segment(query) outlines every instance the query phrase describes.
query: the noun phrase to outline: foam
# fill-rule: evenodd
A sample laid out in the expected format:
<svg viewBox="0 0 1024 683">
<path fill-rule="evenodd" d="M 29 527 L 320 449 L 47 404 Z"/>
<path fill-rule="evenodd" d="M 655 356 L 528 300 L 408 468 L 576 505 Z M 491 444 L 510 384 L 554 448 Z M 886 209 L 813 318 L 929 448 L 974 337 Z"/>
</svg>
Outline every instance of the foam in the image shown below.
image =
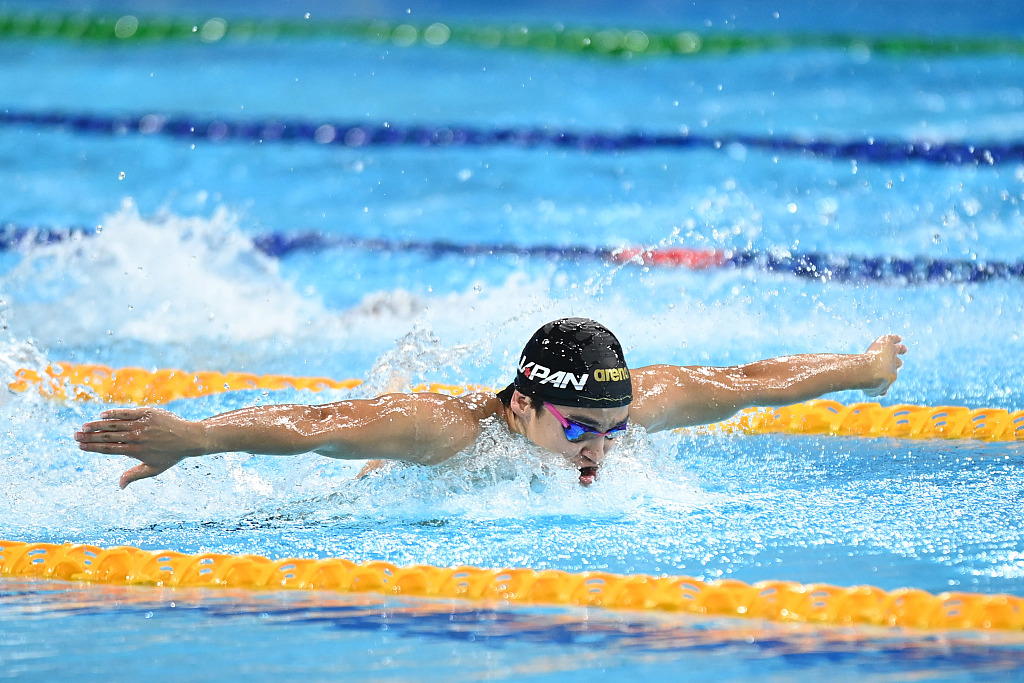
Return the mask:
<svg viewBox="0 0 1024 683">
<path fill-rule="evenodd" d="M 460 375 L 437 378 L 473 382 L 499 381 L 515 363 L 509 362 L 532 332 L 549 319 L 571 315 L 593 316 L 617 332 L 633 363 L 706 361 L 688 356 L 690 349 L 757 349 L 747 361 L 794 337 L 810 340 L 806 347 L 786 351 L 837 350 L 838 340 L 860 338 L 859 347 L 887 328 L 872 330 L 856 316 L 841 310 L 851 298 L 840 287 L 819 295 L 816 283 L 781 282 L 781 277 L 736 272 L 692 273 L 589 264 L 560 264 L 473 282 L 461 291 L 414 291 L 398 288 L 366 292 L 354 306 L 342 309 L 326 308 L 316 287 L 333 285 L 309 273 L 301 283 L 282 274 L 282 264 L 261 254 L 239 227 L 239 218 L 223 207 L 205 217 L 170 214 L 144 218 L 129 199 L 119 211 L 105 218 L 99 236 L 27 250 L 19 264 L 0 281 L 9 301 L 5 316 L 14 336 L 33 342 L 56 360 L 68 360 L 65 349 L 98 351 L 114 346 L 124 349 L 105 362 L 116 365 L 126 357 L 144 365 L 175 362 L 189 369 L 249 369 L 285 357 L 304 366 L 313 358 L 371 352 L 373 358 L 400 345 L 407 334 L 434 335 L 439 345 L 469 348 L 462 355 L 495 359 L 498 365 L 484 363 Z M 774 279 L 791 292 L 802 289 L 826 305 L 812 316 L 787 316 L 770 287 Z M 688 242 L 701 236 L 692 221 L 684 223 Z M 664 243 L 677 243 L 680 229 L 668 229 Z M 302 367 L 277 367 L 273 371 L 303 374 Z M 326 363 L 315 372 L 332 375 L 338 371 Z M 446 367 L 439 357 L 435 370 Z"/>
<path fill-rule="evenodd" d="M 335 461 L 311 454 L 286 458 L 230 454 L 187 460 L 156 478 L 137 482 L 122 491 L 117 486 L 118 475 L 133 464 L 128 458 L 82 453 L 69 438 L 78 425 L 95 417 L 89 404 L 68 404 L 54 420 L 53 404 L 29 393 L 10 395 L 0 410 L 8 426 L 6 456 L 0 464 L 0 478 L 22 485 L 4 487 L 0 512 L 10 533 L 36 536 L 54 534 L 62 538 L 125 527 L 145 528 L 173 520 L 177 524 L 227 522 L 241 515 L 260 517 L 321 517 L 409 523 L 448 517 L 473 520 L 524 519 L 555 515 L 581 515 L 590 518 L 616 518 L 636 512 L 647 501 L 660 498 L 675 506 L 690 507 L 700 496 L 675 460 L 673 439 L 632 434 L 617 448 L 621 455 L 611 458 L 596 484 L 584 491 L 574 469 L 554 466 L 524 440 L 493 421 L 475 447 L 437 467 L 424 467 L 394 463 L 362 479 L 355 478 L 363 461 Z"/>
<path fill-rule="evenodd" d="M 879 288 L 869 301 L 856 289 L 737 272 L 685 273 L 621 267 L 557 265 L 474 282 L 461 291 L 382 290 L 368 293 L 351 308 L 329 309 L 313 293 L 282 275 L 281 265 L 257 253 L 229 211 L 217 209 L 211 217 L 142 217 L 130 202 L 108 219 L 97 238 L 30 250 L 1 283 L 8 303 L 0 312 L 9 326 L 0 342 L 0 369 L 9 376 L 19 367 L 40 368 L 63 359 L 67 345 L 96 349 L 102 361 L 119 366 L 124 356 L 111 342 L 148 344 L 161 364 L 176 356 L 185 369 L 245 370 L 262 363 L 285 374 L 306 374 L 307 363 L 324 357 L 318 372 L 337 378 L 364 376 L 369 382 L 354 393 L 273 392 L 207 398 L 175 404 L 173 410 L 193 420 L 249 403 L 318 402 L 404 389 L 424 381 L 502 386 L 511 378 L 521 345 L 543 322 L 569 314 L 595 317 L 617 332 L 632 366 L 662 362 L 689 364 L 744 362 L 779 353 L 863 350 L 875 335 L 906 327 L 935 330 L 913 350 L 937 356 L 975 350 L 978 330 L 989 330 L 1000 341 L 1013 330 L 992 327 L 992 307 L 1020 312 L 1020 294 L 991 285 L 988 298 L 969 299 L 970 288 L 925 290 L 909 294 Z M 131 463 L 125 458 L 82 454 L 69 437 L 100 411 L 90 403 L 55 407 L 31 392 L 17 395 L 0 388 L 0 414 L 8 433 L 0 480 L 31 483 L 31 487 L 4 487 L 0 515 L 9 530 L 87 530 L 238 519 L 239 511 L 256 516 L 411 521 L 450 516 L 480 521 L 574 514 L 587 519 L 619 519 L 652 509 L 687 512 L 714 499 L 690 479 L 678 453 L 715 447 L 667 435 L 636 438 L 619 447 L 629 455 L 608 462 L 594 487 L 581 489 L 576 471 L 547 467 L 520 439 L 501 433 L 443 467 L 421 468 L 395 464 L 363 480 L 354 479 L 362 464 L 333 461 L 314 455 L 286 458 L 228 455 L 189 461 L 157 478 L 117 490 L 117 477 Z M 1020 372 L 1012 366 L 1006 378 L 989 380 L 976 390 L 989 395 Z M 902 381 L 901 396 L 912 397 L 913 382 Z M 908 311 L 900 304 L 904 296 L 915 297 Z"/>
<path fill-rule="evenodd" d="M 25 252 L 22 262 L 5 277 L 3 285 L 12 303 L 8 321 L 16 334 L 33 337 L 45 346 L 98 344 L 107 339 L 132 339 L 155 344 L 178 343 L 201 339 L 243 342 L 291 332 L 324 313 L 318 300 L 300 295 L 280 275 L 277 262 L 259 253 L 239 230 L 236 217 L 220 208 L 209 218 L 186 218 L 169 214 L 156 218 L 142 218 L 132 200 L 126 200 L 119 211 L 104 218 L 97 236 L 43 246 Z"/>
</svg>

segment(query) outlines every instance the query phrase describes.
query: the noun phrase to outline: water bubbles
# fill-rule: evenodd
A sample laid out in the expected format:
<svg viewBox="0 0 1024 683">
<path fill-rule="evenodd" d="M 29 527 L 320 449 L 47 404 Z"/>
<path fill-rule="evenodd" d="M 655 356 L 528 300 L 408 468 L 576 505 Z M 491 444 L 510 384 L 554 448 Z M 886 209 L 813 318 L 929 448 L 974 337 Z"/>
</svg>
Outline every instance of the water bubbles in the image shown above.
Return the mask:
<svg viewBox="0 0 1024 683">
<path fill-rule="evenodd" d="M 227 29 L 227 23 L 224 19 L 218 18 L 212 18 L 204 23 L 202 27 L 199 31 L 200 39 L 206 43 L 213 43 L 218 41 L 226 35 Z"/>
<path fill-rule="evenodd" d="M 134 36 L 139 26 L 139 21 L 135 16 L 129 15 L 124 15 L 115 24 L 114 29 L 114 33 L 117 38 L 124 39 Z"/>
<path fill-rule="evenodd" d="M 433 46 L 441 46 L 449 40 L 451 33 L 450 29 L 444 23 L 434 23 L 426 28 L 423 35 L 425 42 Z"/>
<path fill-rule="evenodd" d="M 314 139 L 317 144 L 328 144 L 333 142 L 337 136 L 337 130 L 333 125 L 325 124 L 318 127 L 314 133 Z"/>
<path fill-rule="evenodd" d="M 736 161 L 745 161 L 747 157 L 747 146 L 737 142 L 733 142 L 726 146 L 726 152 L 730 158 Z"/>
<path fill-rule="evenodd" d="M 394 44 L 401 47 L 407 47 L 412 45 L 418 40 L 418 32 L 415 27 L 407 24 L 403 24 L 394 28 L 392 32 L 391 39 Z"/>
<path fill-rule="evenodd" d="M 962 203 L 963 210 L 966 215 L 970 217 L 975 217 L 980 212 L 982 204 L 977 197 L 968 197 L 963 200 Z"/>
<path fill-rule="evenodd" d="M 862 41 L 853 41 L 847 48 L 847 53 L 851 60 L 856 64 L 867 64 L 871 59 L 872 53 L 871 48 L 868 44 Z"/>
<path fill-rule="evenodd" d="M 690 32 L 680 32 L 674 38 L 674 46 L 676 51 L 681 54 L 692 54 L 700 51 L 702 44 L 702 39 L 696 33 Z"/>
</svg>

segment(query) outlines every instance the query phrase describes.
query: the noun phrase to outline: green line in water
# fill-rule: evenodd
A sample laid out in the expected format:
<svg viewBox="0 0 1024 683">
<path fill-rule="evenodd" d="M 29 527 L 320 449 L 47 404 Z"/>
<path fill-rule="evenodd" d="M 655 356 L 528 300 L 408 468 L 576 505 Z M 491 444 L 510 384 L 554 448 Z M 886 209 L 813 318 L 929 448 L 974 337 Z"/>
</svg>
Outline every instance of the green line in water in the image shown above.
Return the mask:
<svg viewBox="0 0 1024 683">
<path fill-rule="evenodd" d="M 712 56 L 758 52 L 779 52 L 807 49 L 832 49 L 893 56 L 956 56 L 1024 53 L 1024 40 L 1012 38 L 970 38 L 906 36 L 862 36 L 835 34 L 748 34 L 727 32 L 655 31 L 528 26 L 460 26 L 441 23 L 417 24 L 380 21 L 333 21 L 206 18 L 198 21 L 167 17 L 104 16 L 81 14 L 54 14 L 0 13 L 0 39 L 53 39 L 130 44 L 163 41 L 181 41 L 212 44 L 225 40 L 238 41 L 255 40 L 349 38 L 380 41 L 403 47 L 416 45 L 439 46 L 453 44 L 489 48 L 516 48 L 561 53 L 587 53 L 614 56 Z"/>
</svg>

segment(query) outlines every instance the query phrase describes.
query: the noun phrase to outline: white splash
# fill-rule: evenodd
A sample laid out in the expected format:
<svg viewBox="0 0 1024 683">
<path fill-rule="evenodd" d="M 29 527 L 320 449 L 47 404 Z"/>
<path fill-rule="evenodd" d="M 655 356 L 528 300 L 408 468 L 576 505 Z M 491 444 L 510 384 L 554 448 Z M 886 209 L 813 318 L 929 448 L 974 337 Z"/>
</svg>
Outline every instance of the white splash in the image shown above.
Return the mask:
<svg viewBox="0 0 1024 683">
<path fill-rule="evenodd" d="M 238 228 L 236 218 L 222 208 L 209 219 L 169 215 L 158 218 L 143 218 L 129 199 L 118 212 L 105 218 L 97 235 L 35 248 L 24 253 L 23 259 L 0 283 L 12 304 L 9 322 L 16 334 L 36 339 L 45 346 L 99 343 L 104 338 L 137 340 L 153 344 L 204 339 L 232 340 L 235 344 L 289 332 L 322 315 L 323 307 L 318 301 L 300 295 L 279 275 L 277 262 L 261 254 Z"/>
</svg>

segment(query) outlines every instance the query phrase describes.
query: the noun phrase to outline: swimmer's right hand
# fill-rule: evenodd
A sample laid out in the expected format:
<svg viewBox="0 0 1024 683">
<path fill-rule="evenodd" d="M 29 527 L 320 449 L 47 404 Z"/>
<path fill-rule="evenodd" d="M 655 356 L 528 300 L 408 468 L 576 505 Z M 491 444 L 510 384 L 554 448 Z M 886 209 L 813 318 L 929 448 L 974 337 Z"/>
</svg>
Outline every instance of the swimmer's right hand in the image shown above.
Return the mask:
<svg viewBox="0 0 1024 683">
<path fill-rule="evenodd" d="M 892 385 L 896 381 L 899 369 L 904 365 L 900 356 L 907 353 L 907 346 L 903 344 L 901 336 L 890 334 L 878 338 L 870 346 L 865 354 L 870 360 L 870 366 L 872 370 L 871 386 L 864 388 L 864 393 L 870 397 L 884 396 Z"/>
<path fill-rule="evenodd" d="M 134 481 L 159 475 L 185 458 L 204 454 L 204 430 L 201 424 L 182 419 L 165 410 L 147 407 L 136 409 L 115 409 L 102 412 L 100 420 L 86 424 L 74 436 L 81 450 L 99 453 L 128 456 L 139 460 L 141 464 L 124 471 L 119 482 L 122 489 Z"/>
</svg>

